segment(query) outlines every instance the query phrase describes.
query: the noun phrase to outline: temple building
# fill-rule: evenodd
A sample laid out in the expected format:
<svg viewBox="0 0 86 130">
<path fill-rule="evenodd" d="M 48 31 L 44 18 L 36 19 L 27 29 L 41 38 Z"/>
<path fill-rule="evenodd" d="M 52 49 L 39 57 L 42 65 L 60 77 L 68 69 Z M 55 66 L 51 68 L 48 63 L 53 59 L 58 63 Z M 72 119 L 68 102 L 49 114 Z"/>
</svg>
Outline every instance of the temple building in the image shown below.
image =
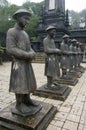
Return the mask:
<svg viewBox="0 0 86 130">
<path fill-rule="evenodd" d="M 38 34 L 42 40 L 45 36 L 45 29 L 50 25 L 54 25 L 57 29 L 56 33 L 55 38 L 56 43 L 60 43 L 62 41 L 62 37 L 66 32 L 66 34 L 70 34 L 69 29 L 68 31 L 69 22 L 67 16 L 66 18 L 67 14 L 66 12 L 65 14 L 65 0 L 45 0 L 44 3 L 43 10 L 42 8 L 43 12 L 42 10 L 42 15 L 40 16 L 39 25 L 37 29 Z"/>
</svg>

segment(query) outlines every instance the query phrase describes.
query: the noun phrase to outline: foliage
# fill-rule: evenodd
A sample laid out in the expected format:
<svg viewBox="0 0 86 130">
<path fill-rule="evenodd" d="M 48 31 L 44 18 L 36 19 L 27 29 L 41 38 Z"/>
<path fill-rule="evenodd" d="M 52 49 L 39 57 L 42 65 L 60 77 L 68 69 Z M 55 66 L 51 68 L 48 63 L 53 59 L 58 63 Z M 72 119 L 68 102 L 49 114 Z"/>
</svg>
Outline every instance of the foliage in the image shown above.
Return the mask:
<svg viewBox="0 0 86 130">
<path fill-rule="evenodd" d="M 86 24 L 86 9 L 85 9 L 80 12 L 79 13 L 72 10 L 73 11 L 69 11 L 70 24 L 71 24 L 73 28 L 80 28 L 80 24 L 84 24 L 82 23 Z M 86 25 L 84 26 L 85 28 L 86 26 Z"/>
<path fill-rule="evenodd" d="M 80 17 L 86 17 L 86 9 L 82 10 L 79 14 L 80 14 Z"/>
<path fill-rule="evenodd" d="M 0 6 L 8 6 L 9 4 L 7 0 L 0 0 Z"/>
<path fill-rule="evenodd" d="M 0 45 L 0 53 L 1 55 L 4 51 L 5 47 L 4 47 Z"/>
<path fill-rule="evenodd" d="M 37 3 L 31 2 L 26 2 L 21 6 L 27 9 L 31 9 L 33 13 L 39 16 L 41 15 L 42 11 L 42 7 L 44 3 L 44 2 Z"/>
<path fill-rule="evenodd" d="M 21 7 L 14 5 L 10 5 L 12 6 L 5 6 L 0 8 L 0 32 L 6 32 L 9 28 L 13 27 L 14 23 L 14 20 L 12 18 L 13 13 Z"/>
<path fill-rule="evenodd" d="M 0 8 L 0 21 L 8 21 L 12 19 L 12 16 L 15 11 L 21 7 L 14 5 L 10 5 L 12 6 L 5 6 Z M 10 18 L 10 19 L 9 20 L 9 18 Z"/>
<path fill-rule="evenodd" d="M 7 32 L 8 29 L 12 27 L 13 27 L 14 23 L 14 21 L 0 21 L 0 32 Z"/>
<path fill-rule="evenodd" d="M 26 2 L 23 6 L 9 5 L 11 6 L 4 6 L 0 8 L 0 32 L 7 32 L 8 29 L 14 26 L 14 22 L 15 23 L 13 19 L 12 18 L 13 13 L 20 8 L 23 8 L 30 9 L 31 11 L 30 5 L 33 5 L 31 7 L 35 7 L 32 9 L 37 13 L 33 13 L 32 17 L 31 18 L 30 22 L 26 29 L 25 29 L 27 32 L 31 37 L 35 37 L 36 36 L 36 32 L 35 31 L 37 27 L 38 23 L 38 16 L 35 14 L 38 13 L 38 15 L 40 11 L 39 6 L 41 7 L 41 5 L 42 4 L 38 3 L 38 7 L 37 5 L 36 7 L 37 3 Z M 37 7 L 38 9 L 39 10 L 36 9 Z"/>
<path fill-rule="evenodd" d="M 38 16 L 34 14 L 33 14 L 30 20 L 29 25 L 28 24 L 25 30 L 26 30 L 26 31 L 30 36 L 31 37 L 37 36 L 36 35 L 36 30 L 38 23 Z"/>
<path fill-rule="evenodd" d="M 79 13 L 76 12 L 72 10 L 73 11 L 69 11 L 70 24 L 75 28 L 78 28 L 79 26 L 80 18 Z"/>
</svg>

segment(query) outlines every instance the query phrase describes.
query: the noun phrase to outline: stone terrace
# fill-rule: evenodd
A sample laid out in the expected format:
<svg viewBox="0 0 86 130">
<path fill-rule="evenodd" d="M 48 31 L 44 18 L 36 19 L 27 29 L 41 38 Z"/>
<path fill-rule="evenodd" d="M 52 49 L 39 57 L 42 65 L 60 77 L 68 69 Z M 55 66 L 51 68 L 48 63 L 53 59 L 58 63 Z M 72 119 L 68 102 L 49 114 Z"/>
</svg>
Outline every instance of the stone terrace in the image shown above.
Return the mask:
<svg viewBox="0 0 86 130">
<path fill-rule="evenodd" d="M 33 96 L 32 94 L 32 98 L 37 100 L 52 104 L 57 107 L 58 111 L 57 113 L 47 128 L 47 130 L 86 130 L 86 71 L 79 80 L 78 84 L 75 86 L 68 86 L 72 88 L 72 90 L 68 97 L 64 102 L 62 101 L 39 97 L 37 96 Z M 10 104 L 15 101 L 15 98 L 13 93 L 9 93 L 8 91 L 9 87 L 9 81 L 10 77 L 11 63 L 9 62 L 5 63 L 4 62 L 2 66 L 0 66 L 0 111 L 4 108 Z M 37 86 L 39 87 L 44 84 L 46 83 L 46 77 L 44 75 L 44 64 L 37 64 L 33 63 L 33 66 L 37 82 Z M 83 65 L 85 68 L 86 66 L 85 64 L 84 64 Z"/>
</svg>

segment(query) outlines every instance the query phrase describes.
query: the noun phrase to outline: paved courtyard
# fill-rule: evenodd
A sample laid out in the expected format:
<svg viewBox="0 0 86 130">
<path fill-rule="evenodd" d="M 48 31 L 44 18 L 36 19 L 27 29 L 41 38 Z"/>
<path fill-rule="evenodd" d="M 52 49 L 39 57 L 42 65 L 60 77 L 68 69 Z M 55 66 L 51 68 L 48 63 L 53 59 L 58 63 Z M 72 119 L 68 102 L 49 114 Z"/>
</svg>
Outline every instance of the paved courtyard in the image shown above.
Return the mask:
<svg viewBox="0 0 86 130">
<path fill-rule="evenodd" d="M 75 86 L 69 86 L 72 90 L 68 97 L 64 102 L 62 101 L 39 97 L 37 96 L 33 96 L 32 94 L 32 98 L 37 100 L 52 104 L 57 107 L 58 111 L 53 119 L 50 123 L 48 127 L 47 126 L 47 130 L 86 130 L 86 71 L 79 80 L 78 84 Z M 9 81 L 10 77 L 11 63 L 9 62 L 5 63 L 4 62 L 2 66 L 0 66 L 0 111 L 4 108 L 10 104 L 14 101 L 15 101 L 15 98 L 13 93 L 9 93 L 8 91 L 9 87 Z M 39 87 L 44 84 L 46 83 L 46 77 L 44 75 L 44 64 L 33 64 L 33 66 L 37 82 L 37 86 Z M 85 68 L 86 66 L 85 64 L 84 64 L 83 65 Z"/>
</svg>

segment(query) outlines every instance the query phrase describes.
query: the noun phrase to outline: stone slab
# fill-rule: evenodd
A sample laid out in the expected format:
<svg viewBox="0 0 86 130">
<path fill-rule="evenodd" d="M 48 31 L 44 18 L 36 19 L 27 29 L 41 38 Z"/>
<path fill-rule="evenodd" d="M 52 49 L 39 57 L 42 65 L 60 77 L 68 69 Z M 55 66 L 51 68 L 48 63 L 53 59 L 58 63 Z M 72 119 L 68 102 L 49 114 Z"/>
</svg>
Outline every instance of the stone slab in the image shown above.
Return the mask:
<svg viewBox="0 0 86 130">
<path fill-rule="evenodd" d="M 72 89 L 67 86 L 63 86 L 61 87 L 57 90 L 53 90 L 46 88 L 46 85 L 48 84 L 46 84 L 42 86 L 37 89 L 33 94 L 39 96 L 48 98 L 53 99 L 64 101 L 67 97 L 71 91 L 71 90 Z"/>
<path fill-rule="evenodd" d="M 81 72 L 74 71 L 76 72 L 68 72 L 68 75 L 72 77 L 79 78 L 83 75 L 82 74 Z"/>
<path fill-rule="evenodd" d="M 56 81 L 60 84 L 64 84 L 74 86 L 78 83 L 78 79 L 76 78 L 71 78 L 73 77 L 69 78 L 61 78 Z"/>
<path fill-rule="evenodd" d="M 35 107 L 31 105 L 30 105 L 28 109 L 29 109 L 29 112 L 27 113 L 22 113 L 18 111 L 15 107 L 16 104 L 14 104 L 16 103 L 12 104 L 11 112 L 14 114 L 25 117 L 27 116 L 31 116 L 37 114 L 35 113 L 39 112 L 42 107 L 42 106 L 43 105 L 39 104 Z"/>
<path fill-rule="evenodd" d="M 57 111 L 56 107 L 55 107 L 52 105 L 46 103 L 40 102 L 40 103 L 42 106 L 42 108 L 39 112 L 32 116 L 24 117 L 16 115 L 11 113 L 11 105 L 1 111 L 0 112 L 0 130 L 45 130 L 48 125 L 56 113 Z"/>
<path fill-rule="evenodd" d="M 84 73 L 85 72 L 84 68 L 78 67 L 76 70 L 79 72 Z"/>
</svg>

